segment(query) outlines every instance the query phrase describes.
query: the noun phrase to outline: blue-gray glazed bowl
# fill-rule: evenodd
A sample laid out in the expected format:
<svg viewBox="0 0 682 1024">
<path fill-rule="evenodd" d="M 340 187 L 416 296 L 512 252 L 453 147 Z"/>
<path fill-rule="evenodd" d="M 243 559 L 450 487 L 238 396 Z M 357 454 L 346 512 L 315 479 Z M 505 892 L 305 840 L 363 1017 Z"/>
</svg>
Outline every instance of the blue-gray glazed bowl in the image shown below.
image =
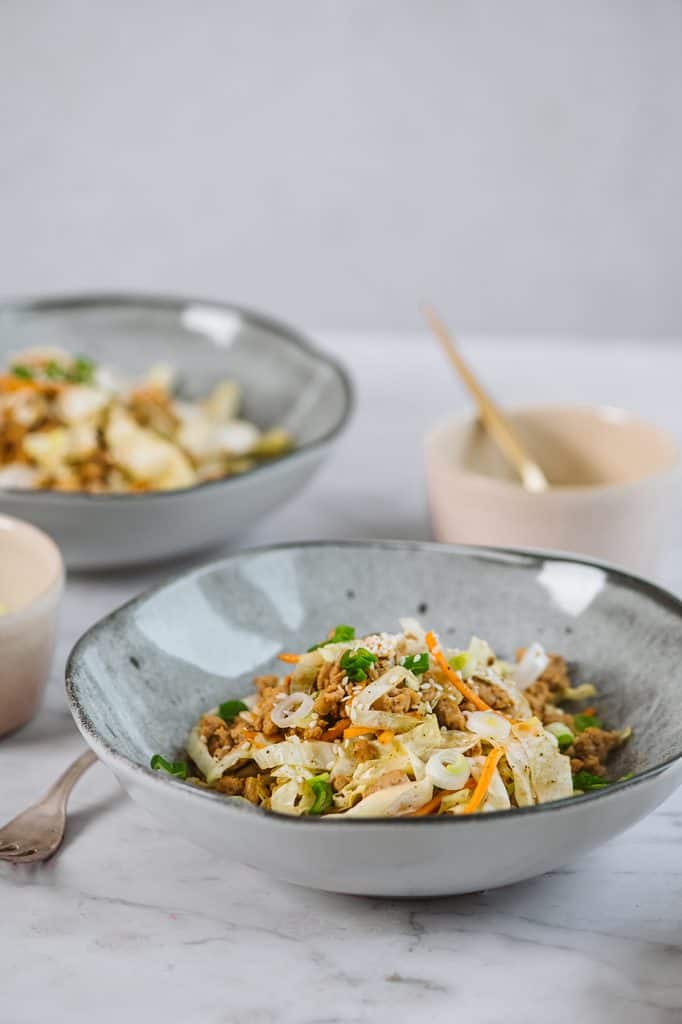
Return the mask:
<svg viewBox="0 0 682 1024">
<path fill-rule="evenodd" d="M 606 566 L 561 555 L 405 542 L 322 542 L 248 550 L 199 569 L 133 600 L 92 628 L 75 647 L 67 667 L 67 691 L 73 716 L 88 745 L 111 767 L 126 790 L 171 831 L 225 856 L 289 881 L 319 889 L 381 896 L 416 896 L 459 893 L 499 886 L 545 872 L 581 855 L 635 823 L 665 799 L 682 780 L 682 705 L 680 701 L 680 656 L 682 652 L 682 605 L 676 598 L 649 583 Z M 287 818 L 149 770 L 150 755 L 180 753 L 189 727 L 205 709 L 250 691 L 253 675 L 282 670 L 276 654 L 283 649 L 304 649 L 336 622 L 353 623 L 359 631 L 396 630 L 399 616 L 416 616 L 457 645 L 466 645 L 472 632 L 487 639 L 504 656 L 534 638 L 570 659 L 577 679 L 597 683 L 599 708 L 612 727 L 631 725 L 635 734 L 612 764 L 614 778 L 632 771 L 632 778 L 588 795 L 525 809 L 458 818 L 360 820 Z"/>
<path fill-rule="evenodd" d="M 247 528 L 301 490 L 323 462 L 347 422 L 352 408 L 352 386 L 346 371 L 295 330 L 258 313 L 217 302 L 143 295 L 85 295 L 0 305 L 0 366 L 11 352 L 30 346 L 56 345 L 133 374 L 147 371 L 154 363 L 167 363 L 178 369 L 184 397 L 205 396 L 218 378 L 233 376 L 242 384 L 245 416 L 263 428 L 282 424 L 297 439 L 294 451 L 233 478 L 207 482 L 185 490 L 115 495 L 38 491 L 0 490 L 0 511 L 26 520 L 48 532 L 57 542 L 69 567 L 90 569 L 147 562 L 207 548 Z"/>
</svg>

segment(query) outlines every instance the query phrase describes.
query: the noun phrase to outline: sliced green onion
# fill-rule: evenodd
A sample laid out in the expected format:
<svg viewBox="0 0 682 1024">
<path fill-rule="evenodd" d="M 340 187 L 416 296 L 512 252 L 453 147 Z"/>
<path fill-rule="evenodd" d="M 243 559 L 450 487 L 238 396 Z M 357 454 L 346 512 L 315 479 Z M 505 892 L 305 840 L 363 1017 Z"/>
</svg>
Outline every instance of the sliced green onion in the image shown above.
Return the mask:
<svg viewBox="0 0 682 1024">
<path fill-rule="evenodd" d="M 364 648 L 360 647 L 355 650 L 348 650 L 344 651 L 339 664 L 349 679 L 354 682 L 366 681 L 368 668 L 377 661 L 377 656 L 373 653 Z"/>
<path fill-rule="evenodd" d="M 460 671 L 465 668 L 468 660 L 468 656 L 466 652 L 462 652 L 449 659 L 449 665 L 456 671 Z"/>
<path fill-rule="evenodd" d="M 67 376 L 71 382 L 84 384 L 91 383 L 93 379 L 96 367 L 94 362 L 83 356 L 77 356 L 72 366 L 69 370 Z"/>
<path fill-rule="evenodd" d="M 610 785 L 610 781 L 585 770 L 582 770 L 573 775 L 573 780 L 574 790 L 579 790 L 584 792 L 604 788 Z"/>
<path fill-rule="evenodd" d="M 597 728 L 603 728 L 603 724 L 597 715 L 580 713 L 575 715 L 573 719 L 576 732 L 581 733 L 590 727 Z"/>
<path fill-rule="evenodd" d="M 64 379 L 68 376 L 63 366 L 55 361 L 53 360 L 48 362 L 45 368 L 45 375 L 51 379 Z"/>
<path fill-rule="evenodd" d="M 161 770 L 171 775 L 186 780 L 188 771 L 187 763 L 183 761 L 177 762 L 169 762 L 161 754 L 154 754 L 150 761 L 150 767 L 155 770 Z"/>
<path fill-rule="evenodd" d="M 11 367 L 11 371 L 14 376 L 20 379 L 31 380 L 35 376 L 31 368 L 21 364 L 16 364 Z"/>
<path fill-rule="evenodd" d="M 238 700 L 229 700 L 220 704 L 218 710 L 218 714 L 226 723 L 231 723 L 237 716 L 240 712 L 248 710 L 248 706 L 242 701 Z"/>
<path fill-rule="evenodd" d="M 557 738 L 559 750 L 563 752 L 572 745 L 575 737 L 571 730 L 563 722 L 552 722 L 546 726 L 546 730 L 551 733 Z"/>
<path fill-rule="evenodd" d="M 333 790 L 330 782 L 328 773 L 323 773 L 306 780 L 306 784 L 310 789 L 314 796 L 314 801 L 308 812 L 310 814 L 314 814 L 318 815 L 323 813 L 331 807 L 333 802 Z"/>
<path fill-rule="evenodd" d="M 429 669 L 430 663 L 429 652 L 424 652 L 418 655 L 408 655 L 403 659 L 402 664 L 406 669 L 417 675 L 421 675 Z"/>
<path fill-rule="evenodd" d="M 336 626 L 331 637 L 320 643 L 314 645 L 307 649 L 310 652 L 330 644 L 349 642 L 355 638 L 355 628 L 351 626 L 341 624 Z"/>
</svg>

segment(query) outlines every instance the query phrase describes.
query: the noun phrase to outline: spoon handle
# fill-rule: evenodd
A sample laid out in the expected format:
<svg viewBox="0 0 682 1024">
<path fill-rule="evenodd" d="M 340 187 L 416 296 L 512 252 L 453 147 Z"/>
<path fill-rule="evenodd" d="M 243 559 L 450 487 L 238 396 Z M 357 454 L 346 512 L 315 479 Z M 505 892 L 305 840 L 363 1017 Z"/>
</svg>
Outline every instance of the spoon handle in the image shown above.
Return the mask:
<svg viewBox="0 0 682 1024">
<path fill-rule="evenodd" d="M 424 313 L 428 323 L 442 345 L 446 354 L 474 399 L 484 426 L 508 460 L 515 468 L 526 490 L 535 493 L 548 490 L 549 485 L 541 468 L 529 455 L 514 428 L 497 404 L 485 390 L 456 347 L 445 325 L 431 307 L 425 307 Z"/>
</svg>

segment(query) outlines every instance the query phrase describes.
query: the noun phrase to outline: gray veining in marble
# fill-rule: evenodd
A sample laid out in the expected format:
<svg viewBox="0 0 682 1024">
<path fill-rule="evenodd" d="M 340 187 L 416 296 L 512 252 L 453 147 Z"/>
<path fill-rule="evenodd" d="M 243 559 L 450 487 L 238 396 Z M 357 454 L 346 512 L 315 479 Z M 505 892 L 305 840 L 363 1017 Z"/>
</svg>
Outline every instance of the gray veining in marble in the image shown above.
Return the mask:
<svg viewBox="0 0 682 1024">
<path fill-rule="evenodd" d="M 204 1024 L 373 1024 L 403 1020 L 447 1024 L 461 1016 L 486 1024 L 552 1021 L 558 1024 L 670 1024 L 682 1020 L 682 860 L 682 791 L 642 823 L 568 869 L 502 890 L 451 899 L 402 903 L 323 895 L 274 882 L 169 837 L 124 796 L 105 768 L 96 765 L 74 792 L 70 832 L 62 856 L 42 867 L 15 868 L 0 863 L 0 1021 L 4 1024 L 32 1024 L 49 1020 L 90 1021 L 95 1004 L 98 1024 L 168 1018 Z M 333 460 L 301 499 L 243 540 L 249 544 L 311 536 L 429 536 L 420 457 L 420 435 L 428 422 L 465 402 L 425 340 L 329 336 L 328 340 L 356 373 L 362 393 L 358 417 Z M 511 393 L 518 402 L 536 397 L 540 380 L 544 400 L 575 396 L 623 404 L 652 417 L 682 436 L 682 417 L 678 397 L 682 350 L 657 346 L 594 350 L 589 344 L 566 344 L 545 355 L 538 343 L 478 346 L 476 362 L 499 396 Z M 182 568 L 178 565 L 98 579 L 81 576 L 70 579 L 58 655 L 44 710 L 31 726 L 0 743 L 0 819 L 26 804 L 80 747 L 64 699 L 61 676 L 65 655 L 80 631 L 138 590 Z M 675 591 L 682 591 L 681 536 L 674 536 L 660 578 Z M 398 417 L 382 386 L 381 369 L 393 347 L 401 346 L 401 367 L 393 373 L 392 391 L 403 399 Z M 360 453 L 369 466 L 363 503 L 348 499 L 348 480 Z M 380 498 L 388 482 L 411 481 L 389 509 Z"/>
</svg>

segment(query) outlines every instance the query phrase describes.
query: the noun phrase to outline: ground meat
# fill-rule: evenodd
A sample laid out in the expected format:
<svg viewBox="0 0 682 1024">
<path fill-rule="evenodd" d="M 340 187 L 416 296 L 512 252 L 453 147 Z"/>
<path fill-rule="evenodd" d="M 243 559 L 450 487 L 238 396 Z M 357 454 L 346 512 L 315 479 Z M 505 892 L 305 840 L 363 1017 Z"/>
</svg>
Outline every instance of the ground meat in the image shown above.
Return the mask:
<svg viewBox="0 0 682 1024">
<path fill-rule="evenodd" d="M 474 678 L 474 684 L 480 698 L 493 709 L 504 713 L 512 711 L 514 706 L 513 702 L 507 692 L 499 686 L 494 683 Z"/>
<path fill-rule="evenodd" d="M 566 662 L 560 655 L 550 653 L 548 666 L 538 680 L 524 691 L 533 712 L 544 722 L 551 719 L 546 719 L 546 705 L 554 704 L 561 699 L 571 684 Z M 523 655 L 523 649 L 516 653 L 519 658 Z"/>
<path fill-rule="evenodd" d="M 374 792 L 410 781 L 409 777 L 405 772 L 396 769 L 386 772 L 380 776 L 374 784 L 367 789 L 365 796 L 368 796 Z"/>
<path fill-rule="evenodd" d="M 419 697 L 414 691 L 407 687 L 394 688 L 374 702 L 373 709 L 396 714 L 406 713 L 412 709 L 418 703 Z"/>
<path fill-rule="evenodd" d="M 229 796 L 242 796 L 251 802 L 257 805 L 269 799 L 271 782 L 269 776 L 265 774 L 253 774 L 246 777 L 235 775 L 225 775 L 214 783 L 213 788 L 222 793 Z"/>
<path fill-rule="evenodd" d="M 427 702 L 433 707 L 443 692 L 443 686 L 431 677 L 425 676 L 420 684 L 420 697 Z"/>
<path fill-rule="evenodd" d="M 243 794 L 247 800 L 257 805 L 269 799 L 271 784 L 269 775 L 256 775 L 245 779 L 244 792 Z"/>
<path fill-rule="evenodd" d="M 325 720 L 321 719 L 304 730 L 302 735 L 304 740 L 309 741 L 317 741 L 321 740 L 327 728 L 327 724 Z"/>
<path fill-rule="evenodd" d="M 256 681 L 256 685 L 260 684 L 260 697 L 256 707 L 250 716 L 252 728 L 257 732 L 261 732 L 266 739 L 273 741 L 282 737 L 282 730 L 272 721 L 271 712 L 282 695 L 288 693 L 288 684 L 280 682 L 275 675 L 268 677 L 261 677 Z"/>
<path fill-rule="evenodd" d="M 333 720 L 337 719 L 343 715 L 343 701 L 344 691 L 341 689 L 340 693 L 325 691 L 320 692 L 315 699 L 313 706 L 313 710 L 319 715 Z"/>
<path fill-rule="evenodd" d="M 268 690 L 279 686 L 280 680 L 277 675 L 265 675 L 254 678 L 254 687 L 258 694 L 261 695 Z"/>
<path fill-rule="evenodd" d="M 464 730 L 466 727 L 466 720 L 462 712 L 460 705 L 446 693 L 444 693 L 436 706 L 435 712 L 439 725 L 450 730 Z"/>
<path fill-rule="evenodd" d="M 315 685 L 319 692 L 314 704 L 314 710 L 321 716 L 327 717 L 333 721 L 343 716 L 343 698 L 347 696 L 347 690 L 344 682 L 345 674 L 338 663 L 324 663 L 318 672 Z"/>
<path fill-rule="evenodd" d="M 246 783 L 252 780 L 235 777 L 230 775 L 226 775 L 214 783 L 213 788 L 224 794 L 232 796 L 240 796 L 244 794 Z"/>
<path fill-rule="evenodd" d="M 574 773 L 583 770 L 602 776 L 606 773 L 605 763 L 611 751 L 620 745 L 621 737 L 619 733 L 605 730 L 599 728 L 589 727 L 575 739 L 571 747 L 566 750 L 566 754 L 571 758 L 571 768 Z"/>
<path fill-rule="evenodd" d="M 357 761 L 362 762 L 374 759 L 378 756 L 376 749 L 372 741 L 361 737 L 352 741 L 352 752 L 354 757 Z"/>
<path fill-rule="evenodd" d="M 344 788 L 351 780 L 351 776 L 340 773 L 334 776 L 331 781 L 332 786 L 335 792 L 337 792 Z"/>
<path fill-rule="evenodd" d="M 200 720 L 199 729 L 200 734 L 206 741 L 209 753 L 213 756 L 220 756 L 220 752 L 229 750 L 234 744 L 230 727 L 219 715 L 204 714 Z"/>
</svg>

